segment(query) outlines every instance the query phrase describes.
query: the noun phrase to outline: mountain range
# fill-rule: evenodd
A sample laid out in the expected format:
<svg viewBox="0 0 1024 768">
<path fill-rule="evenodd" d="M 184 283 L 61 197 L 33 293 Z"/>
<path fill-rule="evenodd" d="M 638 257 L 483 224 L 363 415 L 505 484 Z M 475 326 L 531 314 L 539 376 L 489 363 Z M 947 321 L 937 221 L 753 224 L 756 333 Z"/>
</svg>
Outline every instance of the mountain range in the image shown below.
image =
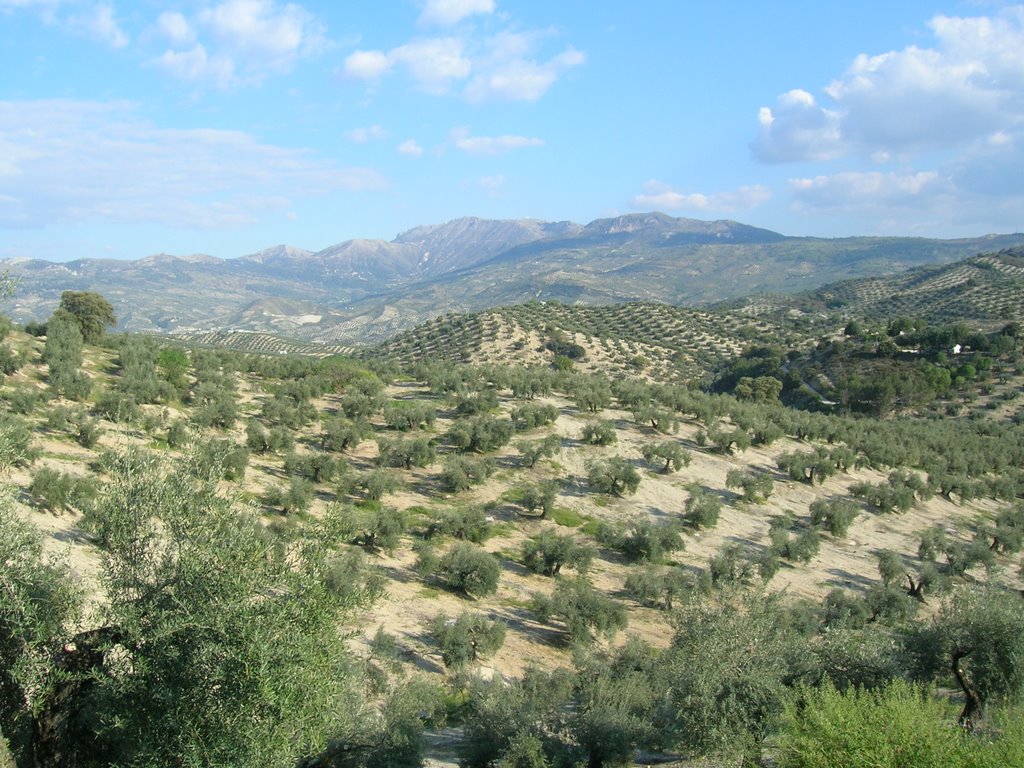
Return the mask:
<svg viewBox="0 0 1024 768">
<path fill-rule="evenodd" d="M 597 220 L 585 225 L 564 221 L 459 219 L 443 224 L 414 227 L 391 240 L 352 239 L 316 252 L 282 244 L 230 260 L 203 255 L 179 256 L 161 254 L 130 261 L 84 258 L 61 262 L 17 258 L 0 263 L 19 282 L 17 292 L 2 308 L 18 322 L 48 318 L 64 289 L 101 292 L 113 304 L 122 330 L 175 334 L 228 329 L 258 331 L 317 341 L 352 344 L 376 341 L 448 311 L 469 311 L 535 299 L 594 304 L 641 300 L 696 306 L 762 292 L 791 293 L 846 279 L 892 273 L 919 266 L 949 263 L 975 254 L 1024 244 L 1024 233 L 953 240 L 886 237 L 814 238 L 789 236 L 732 221 L 704 221 L 647 212 Z"/>
</svg>

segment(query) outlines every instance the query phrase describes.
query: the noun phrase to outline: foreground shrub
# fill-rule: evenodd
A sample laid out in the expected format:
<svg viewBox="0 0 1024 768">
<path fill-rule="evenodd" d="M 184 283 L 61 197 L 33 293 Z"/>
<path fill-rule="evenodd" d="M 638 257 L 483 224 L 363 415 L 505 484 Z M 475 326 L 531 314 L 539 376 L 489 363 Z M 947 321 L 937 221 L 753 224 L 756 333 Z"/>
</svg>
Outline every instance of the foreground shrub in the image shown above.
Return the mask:
<svg viewBox="0 0 1024 768">
<path fill-rule="evenodd" d="M 1024 713 L 1017 712 L 1015 718 L 1003 716 L 1006 728 L 999 737 L 992 739 L 968 733 L 954 724 L 952 707 L 929 691 L 896 680 L 885 689 L 872 691 L 853 688 L 841 694 L 830 684 L 804 693 L 799 704 L 788 705 L 780 738 L 778 765 L 782 768 L 850 768 L 864 766 L 883 768 L 918 768 L 974 766 L 1007 766 L 1024 764 Z"/>
</svg>

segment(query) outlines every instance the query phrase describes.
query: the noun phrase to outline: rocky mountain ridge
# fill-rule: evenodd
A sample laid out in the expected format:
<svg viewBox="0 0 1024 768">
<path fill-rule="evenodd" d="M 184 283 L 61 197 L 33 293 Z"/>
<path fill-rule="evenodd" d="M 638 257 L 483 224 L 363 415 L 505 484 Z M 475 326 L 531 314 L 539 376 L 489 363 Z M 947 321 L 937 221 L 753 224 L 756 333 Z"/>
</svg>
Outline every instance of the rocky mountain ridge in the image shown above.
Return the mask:
<svg viewBox="0 0 1024 768">
<path fill-rule="evenodd" d="M 0 264 L 19 280 L 18 293 L 1 308 L 19 322 L 46 319 L 65 290 L 92 290 L 104 294 L 114 306 L 123 330 L 173 333 L 228 329 L 260 331 L 334 343 L 362 343 L 381 339 L 446 311 L 468 311 L 536 299 L 598 304 L 642 299 L 694 306 L 764 291 L 796 292 L 843 279 L 896 272 L 921 265 L 948 263 L 977 253 L 1024 244 L 1024 234 L 957 240 L 910 238 L 798 238 L 732 221 L 705 221 L 642 212 L 582 224 L 533 220 L 490 220 L 471 217 L 412 228 L 392 240 L 350 239 L 316 252 L 284 244 L 228 260 L 201 254 L 182 256 L 159 254 L 132 261 L 82 258 L 62 263 L 20 258 Z"/>
</svg>

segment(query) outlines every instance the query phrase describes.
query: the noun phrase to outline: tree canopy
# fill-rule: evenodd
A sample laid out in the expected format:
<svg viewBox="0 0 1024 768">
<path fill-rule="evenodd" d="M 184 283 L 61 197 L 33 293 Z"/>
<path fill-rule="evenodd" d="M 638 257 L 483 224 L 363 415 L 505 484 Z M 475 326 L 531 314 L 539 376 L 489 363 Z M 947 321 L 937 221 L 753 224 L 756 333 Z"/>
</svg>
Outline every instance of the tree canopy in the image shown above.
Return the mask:
<svg viewBox="0 0 1024 768">
<path fill-rule="evenodd" d="M 113 327 L 118 323 L 112 306 L 104 297 L 97 293 L 88 291 L 64 291 L 61 296 L 59 308 L 71 314 L 77 323 L 83 339 L 87 343 L 94 344 L 103 338 L 107 327 Z"/>
</svg>

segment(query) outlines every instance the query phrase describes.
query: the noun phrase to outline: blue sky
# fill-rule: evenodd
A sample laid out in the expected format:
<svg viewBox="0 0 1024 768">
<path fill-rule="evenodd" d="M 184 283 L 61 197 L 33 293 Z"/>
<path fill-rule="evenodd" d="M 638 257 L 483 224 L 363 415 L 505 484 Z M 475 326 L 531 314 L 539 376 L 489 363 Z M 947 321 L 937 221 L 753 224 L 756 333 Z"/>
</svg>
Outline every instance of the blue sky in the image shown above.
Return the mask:
<svg viewBox="0 0 1024 768">
<path fill-rule="evenodd" d="M 1024 230 L 1024 6 L 994 2 L 861 1 L 856 3 L 557 0 L 382 0 L 378 2 L 281 2 L 277 0 L 104 0 L 0 0 L 0 257 L 140 257 L 159 252 L 237 257 L 281 242 L 314 250 L 354 237 L 390 239 L 406 228 L 468 216 L 579 221 L 650 209 L 701 219 L 729 218 L 795 235 L 895 234 L 952 237 Z"/>
</svg>

